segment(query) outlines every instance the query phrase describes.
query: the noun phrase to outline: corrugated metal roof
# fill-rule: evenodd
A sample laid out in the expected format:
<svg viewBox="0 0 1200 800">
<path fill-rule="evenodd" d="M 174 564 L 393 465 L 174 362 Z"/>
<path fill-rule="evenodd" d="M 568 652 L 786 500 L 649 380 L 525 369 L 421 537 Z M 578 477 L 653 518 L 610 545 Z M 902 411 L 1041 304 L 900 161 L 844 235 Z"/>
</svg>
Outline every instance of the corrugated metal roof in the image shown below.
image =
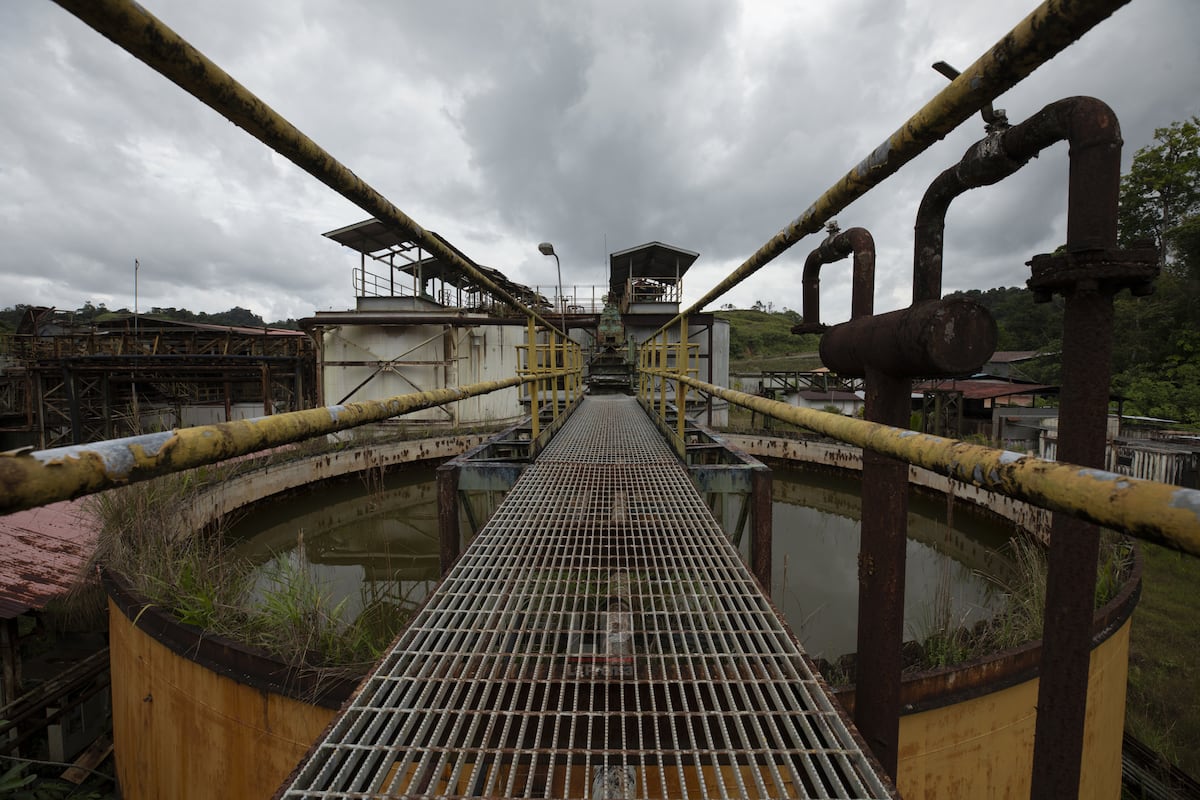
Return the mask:
<svg viewBox="0 0 1200 800">
<path fill-rule="evenodd" d="M 77 500 L 45 506 L 0 517 L 0 619 L 10 619 L 32 609 L 43 609 L 52 598 L 65 594 L 75 585 L 85 564 L 94 551 L 98 534 L 98 523 L 82 509 L 82 501 Z"/>
<path fill-rule="evenodd" d="M 610 273 L 610 289 L 618 295 L 623 293 L 626 282 L 629 278 L 652 278 L 673 283 L 686 272 L 699 257 L 699 253 L 656 241 L 612 253 L 609 257 Z"/>
<path fill-rule="evenodd" d="M 975 400 L 1024 395 L 1051 395 L 1059 393 L 1060 387 L 1049 385 L 992 380 L 959 379 L 961 380 L 929 381 L 914 384 L 913 390 L 917 392 L 936 391 L 961 392 L 965 399 Z"/>
</svg>

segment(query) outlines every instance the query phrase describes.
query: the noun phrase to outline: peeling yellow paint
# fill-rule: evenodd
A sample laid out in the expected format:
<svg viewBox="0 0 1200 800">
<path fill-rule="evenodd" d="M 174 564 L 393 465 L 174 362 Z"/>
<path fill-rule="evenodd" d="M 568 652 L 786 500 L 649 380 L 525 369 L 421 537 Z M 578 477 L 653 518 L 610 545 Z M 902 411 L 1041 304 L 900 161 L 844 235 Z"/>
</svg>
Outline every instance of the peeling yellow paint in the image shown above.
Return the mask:
<svg viewBox="0 0 1200 800">
<path fill-rule="evenodd" d="M 1200 491 L 1159 483 L 967 443 L 788 404 L 720 387 L 662 369 L 644 369 L 645 373 L 680 380 L 695 388 L 770 417 L 805 427 L 822 434 L 905 461 L 949 477 L 1130 534 L 1190 554 L 1200 556 Z"/>
</svg>

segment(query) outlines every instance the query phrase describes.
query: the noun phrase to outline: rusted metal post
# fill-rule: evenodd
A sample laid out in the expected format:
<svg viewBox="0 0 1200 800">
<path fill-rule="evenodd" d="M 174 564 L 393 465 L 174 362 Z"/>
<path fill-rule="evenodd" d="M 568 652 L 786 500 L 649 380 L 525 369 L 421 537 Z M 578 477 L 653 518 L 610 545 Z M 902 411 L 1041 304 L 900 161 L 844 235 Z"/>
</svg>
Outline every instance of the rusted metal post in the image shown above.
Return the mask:
<svg viewBox="0 0 1200 800">
<path fill-rule="evenodd" d="M 460 531 L 458 501 L 458 488 L 460 467 L 456 464 L 446 463 L 437 468 L 436 475 L 438 498 L 438 519 L 440 562 L 440 570 L 442 577 L 450 570 L 460 555 Z"/>
<path fill-rule="evenodd" d="M 875 756 L 893 779 L 897 771 L 903 635 L 908 498 L 907 464 L 867 449 L 863 454 L 860 549 L 858 566 L 859 588 L 855 706 L 855 723 Z M 908 425 L 912 380 L 893 376 L 870 366 L 866 371 L 866 420 L 902 428 Z"/>
<path fill-rule="evenodd" d="M 854 722 L 888 775 L 897 776 L 903 632 L 904 581 L 906 560 L 908 477 L 907 463 L 868 449 L 863 454 L 862 485 L 871 489 L 863 492 L 859 568 L 859 594 Z M 994 351 L 998 329 L 985 308 L 967 300 L 931 301 L 881 316 L 863 316 L 829 330 L 821 341 L 822 362 L 842 377 L 866 377 L 866 420 L 899 428 L 908 428 L 911 397 L 911 376 L 951 376 L 976 371 Z"/>
<path fill-rule="evenodd" d="M 1032 798 L 1077 797 L 1080 776 L 1091 645 L 1093 606 L 1100 537 L 1097 526 L 1056 513 L 1052 522 L 1034 757 Z M 1111 351 L 1112 295 L 1091 285 L 1072 292 L 1065 301 L 1063 340 L 1063 385 L 1060 405 L 1058 456 L 1073 463 L 1102 467 L 1104 462 Z"/>
<path fill-rule="evenodd" d="M 752 469 L 751 476 L 751 496 L 747 499 L 751 504 L 752 546 L 751 567 L 765 595 L 771 596 L 773 519 L 772 500 L 772 474 L 770 469 Z"/>
<path fill-rule="evenodd" d="M 687 386 L 683 381 L 677 379 L 675 391 L 677 414 L 677 435 L 682 454 L 686 448 L 685 434 L 686 420 Z M 676 369 L 679 374 L 686 377 L 688 373 L 688 318 L 686 314 L 680 317 L 679 334 L 679 340 L 676 358 Z"/>
<path fill-rule="evenodd" d="M 531 440 L 537 440 L 539 433 L 539 403 L 538 394 L 540 382 L 540 369 L 538 363 L 539 354 L 536 338 L 536 324 L 534 319 L 530 316 L 527 327 L 527 370 L 534 379 L 529 383 L 531 423 Z"/>
<path fill-rule="evenodd" d="M 659 368 L 665 371 L 668 369 L 669 351 L 668 333 L 664 330 L 661 334 L 661 344 L 656 343 L 657 356 Z M 659 417 L 664 423 L 667 417 L 667 398 L 668 378 L 665 373 L 660 379 L 659 384 Z"/>
</svg>

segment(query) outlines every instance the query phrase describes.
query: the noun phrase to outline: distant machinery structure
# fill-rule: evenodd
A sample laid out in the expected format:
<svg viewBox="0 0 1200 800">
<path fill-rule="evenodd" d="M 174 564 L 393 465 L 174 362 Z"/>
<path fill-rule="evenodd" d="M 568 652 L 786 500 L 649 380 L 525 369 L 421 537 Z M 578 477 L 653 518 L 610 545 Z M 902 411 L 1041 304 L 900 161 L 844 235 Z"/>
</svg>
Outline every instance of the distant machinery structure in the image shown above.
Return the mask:
<svg viewBox="0 0 1200 800">
<path fill-rule="evenodd" d="M 0 341 L 0 440 L 6 448 L 29 446 L 47 448 L 97 441 L 139 433 L 261 416 L 313 407 L 315 399 L 314 348 L 303 332 L 281 329 L 215 325 L 171 320 L 145 314 L 111 313 L 84 325 L 74 324 L 69 315 L 51 308 L 29 307 L 16 332 Z"/>
<path fill-rule="evenodd" d="M 656 241 L 611 253 L 609 257 L 609 299 L 620 311 L 629 347 L 634 348 L 651 338 L 680 313 L 683 290 L 683 276 L 699 257 L 697 252 Z M 727 387 L 729 383 L 729 322 L 711 313 L 694 313 L 687 316 L 687 339 L 696 351 L 698 377 L 706 382 Z M 708 425 L 724 426 L 728 420 L 728 403 L 722 399 L 691 394 L 687 406 L 687 417 Z M 679 342 L 679 328 L 673 325 L 666 335 L 668 342 Z M 674 403 L 674 391 L 668 387 L 667 396 Z"/>
<path fill-rule="evenodd" d="M 377 219 L 369 219 L 327 232 L 324 236 L 359 253 L 360 263 L 352 272 L 356 307 L 342 311 L 321 311 L 299 322 L 317 346 L 317 379 L 321 404 L 337 404 L 433 390 L 512 376 L 519 367 L 517 346 L 526 343 L 528 320 L 524 311 L 513 307 L 454 261 L 431 254 L 410 236 Z M 514 387 L 407 415 L 396 425 L 445 426 L 495 424 L 514 421 L 523 415 L 529 392 L 523 388 Z M 436 233 L 428 232 L 460 258 L 528 308 L 545 313 L 555 306 L 539 290 L 513 281 L 498 270 L 478 264 Z M 538 332 L 539 341 L 549 337 L 544 330 Z M 581 316 L 572 311 L 568 324 Z"/>
<path fill-rule="evenodd" d="M 510 375 L 519 367 L 517 349 L 528 338 L 527 319 L 457 265 L 429 253 L 407 235 L 373 218 L 323 234 L 360 254 L 352 279 L 356 297 L 354 310 L 319 312 L 299 322 L 316 343 L 319 403 L 334 404 L 437 389 Z M 525 305 L 548 314 L 585 348 L 586 379 L 594 393 L 627 391 L 631 380 L 633 348 L 679 311 L 683 276 L 699 254 L 656 241 L 610 254 L 610 286 L 529 286 L 513 281 L 501 271 L 477 264 L 436 233 L 432 235 Z M 511 422 L 528 413 L 528 390 L 513 388 L 413 414 L 396 424 L 450 426 Z M 688 338 L 699 345 L 700 377 L 720 385 L 728 385 L 728 323 L 708 313 L 691 315 Z M 697 400 L 689 404 L 688 414 L 708 424 L 723 424 L 727 416 L 725 401 Z M 537 338 L 544 347 L 550 334 L 539 328 Z"/>
</svg>

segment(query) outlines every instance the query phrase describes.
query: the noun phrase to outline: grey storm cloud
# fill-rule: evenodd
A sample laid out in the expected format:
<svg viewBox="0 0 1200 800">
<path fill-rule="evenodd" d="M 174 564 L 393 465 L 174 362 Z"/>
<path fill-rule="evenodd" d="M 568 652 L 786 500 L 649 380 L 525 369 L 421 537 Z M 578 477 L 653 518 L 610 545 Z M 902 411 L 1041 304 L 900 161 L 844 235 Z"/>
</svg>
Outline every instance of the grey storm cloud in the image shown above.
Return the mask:
<svg viewBox="0 0 1200 800">
<path fill-rule="evenodd" d="M 604 284 L 605 253 L 657 239 L 702 253 L 685 285 L 685 297 L 697 298 L 795 217 L 946 84 L 928 65 L 943 59 L 964 68 L 1034 8 L 1032 1 L 850 0 L 836 4 L 752 2 L 480 2 L 398 3 L 370 0 L 342 3 L 160 0 L 147 7 L 424 226 L 436 230 L 477 260 L 528 284 L 550 284 L 555 268 L 534 247 L 553 240 L 568 284 Z M 318 234 L 364 218 L 364 214 L 48 1 L 0 5 L 0 240 L 0 303 L 133 305 L 133 259 L 139 259 L 142 304 L 217 310 L 242 304 L 272 319 L 354 304 L 349 275 L 358 258 Z M 1200 57 L 1193 41 L 1200 19 L 1196 0 L 1135 0 L 996 102 L 1017 122 L 1060 97 L 1089 93 L 1111 103 L 1123 123 L 1126 161 L 1164 125 L 1200 112 Z M 947 218 L 946 290 L 1023 284 L 1030 256 L 1055 248 L 1065 237 L 1066 148 L 1060 144 L 1000 186 L 976 190 L 957 200 Z M 838 216 L 839 223 L 871 228 L 880 249 L 876 309 L 896 308 L 910 301 L 913 216 L 926 185 L 983 133 L 976 117 Z M 815 237 L 793 248 L 720 301 L 799 307 L 798 270 Z M 823 306 L 833 322 L 849 308 L 849 270 L 830 267 L 822 275 Z"/>
</svg>

